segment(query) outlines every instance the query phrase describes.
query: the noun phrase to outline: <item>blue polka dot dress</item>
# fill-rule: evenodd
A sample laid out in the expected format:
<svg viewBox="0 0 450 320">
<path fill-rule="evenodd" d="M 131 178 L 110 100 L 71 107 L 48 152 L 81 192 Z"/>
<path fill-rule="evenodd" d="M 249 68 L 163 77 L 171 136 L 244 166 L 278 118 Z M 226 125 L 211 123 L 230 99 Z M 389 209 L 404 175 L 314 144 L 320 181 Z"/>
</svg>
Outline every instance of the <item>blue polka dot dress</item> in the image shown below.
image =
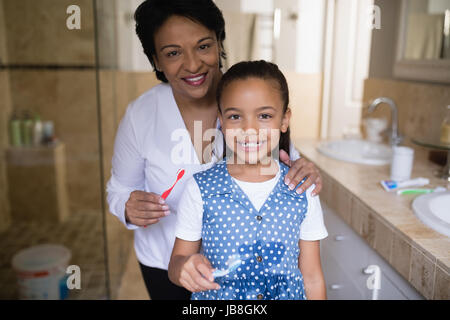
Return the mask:
<svg viewBox="0 0 450 320">
<path fill-rule="evenodd" d="M 222 287 L 218 290 L 211 290 L 192 293 L 192 300 L 220 299 L 231 300 L 301 300 L 306 299 L 303 282 L 303 278 L 298 266 L 300 231 L 300 226 L 305 216 L 307 208 L 307 201 L 305 193 L 300 195 L 288 189 L 284 182 L 284 178 L 289 168 L 280 162 L 280 178 L 276 185 L 259 211 L 255 209 L 246 195 L 228 173 L 226 162 L 222 160 L 208 170 L 193 174 L 202 195 L 203 204 L 202 251 L 215 269 L 227 269 L 227 259 L 234 254 L 239 254 L 243 262 L 236 270 L 225 276 L 214 280 Z"/>
</svg>

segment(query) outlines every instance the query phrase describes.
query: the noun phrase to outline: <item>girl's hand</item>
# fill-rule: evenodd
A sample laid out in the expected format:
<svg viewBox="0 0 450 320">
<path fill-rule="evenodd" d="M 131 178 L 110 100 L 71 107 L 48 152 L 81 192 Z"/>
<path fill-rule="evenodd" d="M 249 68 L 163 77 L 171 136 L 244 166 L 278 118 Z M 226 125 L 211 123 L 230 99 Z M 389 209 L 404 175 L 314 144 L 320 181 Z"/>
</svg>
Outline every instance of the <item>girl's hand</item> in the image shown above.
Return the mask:
<svg viewBox="0 0 450 320">
<path fill-rule="evenodd" d="M 167 216 L 170 213 L 168 205 L 166 205 L 163 199 L 159 195 L 152 193 L 141 191 L 133 191 L 125 205 L 125 213 L 126 221 L 135 225 L 144 227 L 159 222 L 160 218 Z"/>
<path fill-rule="evenodd" d="M 303 184 L 297 188 L 297 192 L 300 194 L 307 190 L 312 184 L 315 184 L 315 188 L 312 193 L 313 197 L 314 196 L 320 193 L 322 188 L 322 182 L 321 177 L 319 171 L 313 163 L 308 161 L 303 158 L 298 159 L 295 161 L 291 161 L 288 154 L 284 150 L 280 150 L 280 160 L 291 168 L 285 177 L 285 182 L 292 189 L 296 186 L 306 177 L 308 177 Z"/>
<path fill-rule="evenodd" d="M 186 259 L 181 268 L 178 281 L 183 287 L 192 292 L 196 292 L 210 290 L 216 290 L 220 289 L 220 286 L 214 282 L 213 269 L 210 263 L 204 255 L 198 254 L 193 254 Z"/>
</svg>

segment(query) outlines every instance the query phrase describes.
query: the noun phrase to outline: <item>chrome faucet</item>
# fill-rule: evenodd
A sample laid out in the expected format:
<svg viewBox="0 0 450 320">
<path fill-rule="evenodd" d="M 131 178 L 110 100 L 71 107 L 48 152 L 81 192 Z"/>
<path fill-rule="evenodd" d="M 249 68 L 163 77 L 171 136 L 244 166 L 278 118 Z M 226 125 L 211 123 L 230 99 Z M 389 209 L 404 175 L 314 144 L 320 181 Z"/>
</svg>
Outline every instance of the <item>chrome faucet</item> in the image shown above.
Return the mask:
<svg viewBox="0 0 450 320">
<path fill-rule="evenodd" d="M 372 113 L 376 108 L 379 104 L 385 103 L 389 105 L 391 109 L 391 120 L 392 118 L 391 129 L 390 143 L 393 147 L 397 145 L 404 139 L 399 135 L 398 130 L 398 111 L 397 107 L 395 103 L 392 99 L 385 97 L 378 97 L 371 102 L 368 108 L 368 113 Z"/>
</svg>

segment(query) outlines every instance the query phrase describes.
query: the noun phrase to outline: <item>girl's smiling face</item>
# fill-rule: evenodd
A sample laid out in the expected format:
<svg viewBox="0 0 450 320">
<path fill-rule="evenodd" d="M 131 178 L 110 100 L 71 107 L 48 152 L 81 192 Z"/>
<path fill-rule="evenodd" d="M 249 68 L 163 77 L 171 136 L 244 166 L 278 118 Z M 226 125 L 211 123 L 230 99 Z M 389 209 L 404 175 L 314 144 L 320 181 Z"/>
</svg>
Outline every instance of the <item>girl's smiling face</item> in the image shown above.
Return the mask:
<svg viewBox="0 0 450 320">
<path fill-rule="evenodd" d="M 281 95 L 278 83 L 274 80 L 261 79 L 253 77 L 241 80 L 235 80 L 230 83 L 224 88 L 221 96 L 219 116 L 224 134 L 227 147 L 233 151 L 237 158 L 238 163 L 255 164 L 264 162 L 267 157 L 271 156 L 273 150 L 277 151 L 280 137 L 280 132 L 286 132 L 288 128 L 291 112 L 289 108 L 283 113 L 284 104 Z"/>
<path fill-rule="evenodd" d="M 214 97 L 216 85 L 221 75 L 219 64 L 220 46 L 218 42 L 214 31 L 207 28 L 201 24 L 184 17 L 173 15 L 155 32 L 155 45 L 156 53 L 154 60 L 157 69 L 163 72 L 170 84 L 173 90 L 175 95 L 190 99 L 199 99 L 203 98 L 209 94 Z"/>
</svg>

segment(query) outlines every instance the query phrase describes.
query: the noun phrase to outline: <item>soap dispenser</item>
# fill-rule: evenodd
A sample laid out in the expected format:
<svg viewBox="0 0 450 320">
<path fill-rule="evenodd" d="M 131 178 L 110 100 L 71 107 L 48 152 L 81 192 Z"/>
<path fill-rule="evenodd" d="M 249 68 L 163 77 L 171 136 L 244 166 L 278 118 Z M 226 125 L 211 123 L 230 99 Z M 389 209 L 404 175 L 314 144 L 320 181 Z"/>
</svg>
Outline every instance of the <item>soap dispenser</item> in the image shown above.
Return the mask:
<svg viewBox="0 0 450 320">
<path fill-rule="evenodd" d="M 446 116 L 443 121 L 441 127 L 441 134 L 440 139 L 441 143 L 448 144 L 450 144 L 450 105 L 448 105 L 447 108 L 446 112 Z"/>
</svg>

